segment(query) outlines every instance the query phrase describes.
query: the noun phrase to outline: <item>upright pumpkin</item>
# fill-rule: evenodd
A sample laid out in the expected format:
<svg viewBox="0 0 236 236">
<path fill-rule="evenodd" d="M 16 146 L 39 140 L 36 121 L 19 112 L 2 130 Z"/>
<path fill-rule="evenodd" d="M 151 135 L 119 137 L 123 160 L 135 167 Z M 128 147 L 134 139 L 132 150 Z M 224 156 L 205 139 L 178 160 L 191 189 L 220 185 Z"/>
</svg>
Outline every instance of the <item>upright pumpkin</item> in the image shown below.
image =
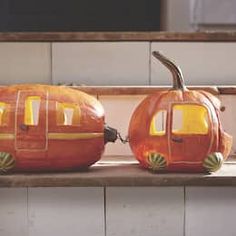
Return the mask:
<svg viewBox="0 0 236 236">
<path fill-rule="evenodd" d="M 157 51 L 153 51 L 153 56 L 169 69 L 173 77 L 173 88 L 169 90 L 160 91 L 144 99 L 134 112 L 131 119 L 129 127 L 129 136 L 130 146 L 137 159 L 143 167 L 156 171 L 164 170 L 175 171 L 200 172 L 204 171 L 211 172 L 218 170 L 229 154 L 232 144 L 232 137 L 223 131 L 219 116 L 220 108 L 220 101 L 213 95 L 205 91 L 188 90 L 185 86 L 181 69 L 170 60 Z"/>
</svg>

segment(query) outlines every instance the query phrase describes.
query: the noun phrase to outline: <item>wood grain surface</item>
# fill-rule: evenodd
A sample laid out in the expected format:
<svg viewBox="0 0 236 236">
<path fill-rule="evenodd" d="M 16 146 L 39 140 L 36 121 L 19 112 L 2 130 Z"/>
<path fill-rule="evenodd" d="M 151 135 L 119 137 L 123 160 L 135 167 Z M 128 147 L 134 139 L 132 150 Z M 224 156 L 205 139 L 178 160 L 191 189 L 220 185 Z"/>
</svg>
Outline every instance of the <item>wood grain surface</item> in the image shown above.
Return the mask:
<svg viewBox="0 0 236 236">
<path fill-rule="evenodd" d="M 60 86 L 68 86 L 68 87 L 82 91 L 92 95 L 98 95 L 96 96 L 103 95 L 113 96 L 120 95 L 147 95 L 152 94 L 156 92 L 166 90 L 172 88 L 169 86 L 97 86 L 75 85 L 70 85 L 64 84 L 66 85 L 57 85 Z M 187 86 L 188 89 L 193 90 L 203 90 L 211 93 L 215 95 L 232 95 L 236 94 L 236 85 L 231 85 L 233 86 Z M 5 85 L 0 85 L 0 87 L 5 87 Z"/>
<path fill-rule="evenodd" d="M 236 42 L 236 32 L 187 32 L 183 33 L 175 32 L 7 32 L 5 33 L 0 33 L 0 42 L 63 42 L 68 42 L 91 41 L 168 41 L 203 42 Z"/>
<path fill-rule="evenodd" d="M 93 166 L 87 171 L 82 172 L 48 173 L 17 173 L 0 176 L 0 187 L 71 187 L 94 186 L 102 187 L 109 186 L 236 186 L 236 162 L 226 162 L 220 170 L 213 174 L 209 174 L 167 173 L 158 174 L 147 171 L 148 170 L 141 169 L 136 161 L 133 157 L 125 156 L 121 156 L 119 157 L 106 157 Z"/>
<path fill-rule="evenodd" d="M 73 85 L 75 86 L 69 86 L 71 87 L 85 92 L 89 94 L 98 95 L 145 95 L 152 94 L 156 92 L 161 91 L 168 89 L 172 88 L 171 87 L 165 86 L 86 86 L 80 85 L 82 86 Z M 231 85 L 233 86 L 188 86 L 187 88 L 191 90 L 204 90 L 209 92 L 215 95 L 224 94 L 233 95 L 231 94 L 236 94 L 236 85 Z"/>
</svg>

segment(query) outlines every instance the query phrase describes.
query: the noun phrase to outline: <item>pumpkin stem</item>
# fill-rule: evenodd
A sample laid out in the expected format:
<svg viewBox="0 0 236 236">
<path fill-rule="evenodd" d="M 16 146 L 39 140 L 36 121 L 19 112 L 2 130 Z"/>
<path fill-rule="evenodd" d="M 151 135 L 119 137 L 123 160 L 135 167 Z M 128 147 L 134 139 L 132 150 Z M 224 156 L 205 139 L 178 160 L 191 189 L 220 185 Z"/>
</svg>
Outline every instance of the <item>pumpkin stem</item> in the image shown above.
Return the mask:
<svg viewBox="0 0 236 236">
<path fill-rule="evenodd" d="M 173 78 L 173 89 L 186 90 L 186 87 L 185 87 L 183 75 L 181 69 L 176 65 L 169 59 L 164 56 L 159 52 L 158 51 L 154 51 L 153 50 L 152 55 L 156 58 L 164 65 L 169 69 L 172 74 Z"/>
</svg>

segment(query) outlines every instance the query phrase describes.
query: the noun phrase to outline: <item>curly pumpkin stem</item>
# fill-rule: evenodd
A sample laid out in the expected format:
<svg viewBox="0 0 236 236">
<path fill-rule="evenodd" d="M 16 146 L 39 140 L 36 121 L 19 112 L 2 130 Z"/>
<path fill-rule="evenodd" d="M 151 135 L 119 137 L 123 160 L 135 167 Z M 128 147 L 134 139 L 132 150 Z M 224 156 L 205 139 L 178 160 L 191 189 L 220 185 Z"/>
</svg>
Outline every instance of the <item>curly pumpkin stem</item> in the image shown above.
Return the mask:
<svg viewBox="0 0 236 236">
<path fill-rule="evenodd" d="M 186 87 L 185 87 L 183 75 L 181 69 L 176 65 L 169 59 L 164 56 L 159 52 L 158 51 L 154 51 L 153 50 L 152 55 L 156 58 L 164 65 L 169 69 L 172 74 L 173 78 L 173 89 L 182 90 L 186 90 Z"/>
</svg>

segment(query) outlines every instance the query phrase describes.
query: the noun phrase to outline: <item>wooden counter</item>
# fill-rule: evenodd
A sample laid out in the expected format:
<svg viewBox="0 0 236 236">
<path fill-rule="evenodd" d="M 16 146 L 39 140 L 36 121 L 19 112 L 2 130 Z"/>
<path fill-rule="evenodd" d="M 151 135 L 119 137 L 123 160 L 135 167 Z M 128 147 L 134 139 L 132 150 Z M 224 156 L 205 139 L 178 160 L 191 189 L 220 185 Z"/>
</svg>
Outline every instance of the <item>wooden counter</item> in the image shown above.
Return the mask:
<svg viewBox="0 0 236 236">
<path fill-rule="evenodd" d="M 196 42 L 236 42 L 236 32 L 193 32 L 189 33 L 169 32 L 11 32 L 9 33 L 0 33 L 0 42 L 68 42 L 91 41 L 164 41 L 169 42 L 167 41 Z"/>
<path fill-rule="evenodd" d="M 159 91 L 167 90 L 173 88 L 169 86 L 151 86 L 153 85 L 147 86 L 94 86 L 76 85 L 70 86 L 72 85 L 57 85 L 60 86 L 65 86 L 78 90 L 85 92 L 92 95 L 99 96 L 104 96 L 135 95 L 149 95 Z M 236 88 L 235 84 L 230 86 L 187 86 L 188 89 L 193 90 L 204 90 L 211 93 L 215 95 L 235 95 L 236 93 Z M 6 86 L 4 85 L 0 85 L 0 88 Z"/>
<path fill-rule="evenodd" d="M 81 85 L 83 86 L 69 86 L 72 88 L 80 90 L 93 95 L 145 95 L 152 94 L 158 91 L 166 90 L 167 89 L 171 89 L 171 87 L 169 86 L 85 86 Z M 236 85 L 231 85 L 233 86 L 187 86 L 188 89 L 193 90 L 204 90 L 216 95 L 224 94 L 225 95 L 231 95 L 236 94 Z"/>
<path fill-rule="evenodd" d="M 174 173 L 170 174 L 156 174 L 140 168 L 136 161 L 131 157 L 106 157 L 93 166 L 88 171 L 82 172 L 54 173 L 41 173 L 37 174 L 33 173 L 19 173 L 0 176 L 0 187 L 81 187 L 96 186 L 100 187 L 113 186 L 236 186 L 236 162 L 228 162 L 223 166 L 221 170 L 213 174 L 184 174 L 180 173 L 178 174 Z"/>
</svg>

